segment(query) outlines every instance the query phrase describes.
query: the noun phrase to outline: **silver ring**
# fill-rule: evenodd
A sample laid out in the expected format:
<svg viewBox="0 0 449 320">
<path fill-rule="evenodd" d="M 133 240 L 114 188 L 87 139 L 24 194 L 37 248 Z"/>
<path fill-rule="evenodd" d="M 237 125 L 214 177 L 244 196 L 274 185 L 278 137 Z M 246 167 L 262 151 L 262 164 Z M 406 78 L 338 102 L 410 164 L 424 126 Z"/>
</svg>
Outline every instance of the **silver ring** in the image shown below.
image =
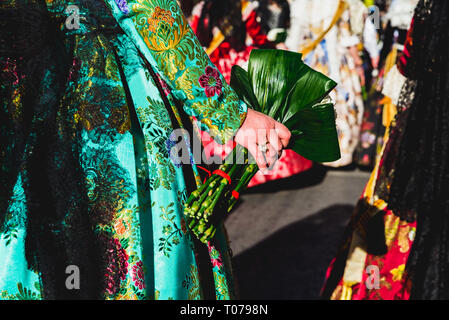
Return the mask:
<svg viewBox="0 0 449 320">
<path fill-rule="evenodd" d="M 259 150 L 263 153 L 265 154 L 268 150 L 268 143 L 266 143 L 264 144 L 258 145 Z"/>
</svg>

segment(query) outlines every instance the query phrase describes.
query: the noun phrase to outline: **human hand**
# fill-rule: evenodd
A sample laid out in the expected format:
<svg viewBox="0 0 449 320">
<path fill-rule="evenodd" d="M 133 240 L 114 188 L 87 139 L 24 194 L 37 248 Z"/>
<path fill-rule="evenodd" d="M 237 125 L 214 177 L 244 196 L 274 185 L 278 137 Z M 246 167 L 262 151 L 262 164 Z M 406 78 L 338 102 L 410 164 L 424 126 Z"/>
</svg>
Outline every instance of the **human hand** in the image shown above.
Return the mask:
<svg viewBox="0 0 449 320">
<path fill-rule="evenodd" d="M 289 143 L 291 137 L 291 133 L 287 127 L 264 114 L 248 108 L 247 117 L 242 126 L 238 131 L 234 140 L 239 144 L 248 149 L 248 150 L 254 158 L 260 170 L 264 172 L 269 168 L 272 168 L 275 163 L 281 155 L 283 149 L 286 148 Z"/>
</svg>

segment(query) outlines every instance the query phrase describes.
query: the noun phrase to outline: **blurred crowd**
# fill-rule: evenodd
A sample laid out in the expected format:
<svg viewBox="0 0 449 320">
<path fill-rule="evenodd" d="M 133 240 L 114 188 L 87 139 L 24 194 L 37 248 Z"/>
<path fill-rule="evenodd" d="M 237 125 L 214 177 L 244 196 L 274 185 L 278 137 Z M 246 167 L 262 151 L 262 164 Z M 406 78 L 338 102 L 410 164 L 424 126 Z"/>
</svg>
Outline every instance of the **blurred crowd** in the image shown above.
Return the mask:
<svg viewBox="0 0 449 320">
<path fill-rule="evenodd" d="M 245 68 L 252 49 L 257 48 L 273 48 L 302 52 L 304 60 L 308 65 L 330 77 L 339 84 L 332 94 L 335 104 L 342 159 L 325 166 L 344 168 L 359 167 L 370 171 L 375 165 L 383 146 L 386 130 L 395 115 L 400 91 L 405 79 L 397 69 L 396 63 L 402 52 L 417 0 L 261 0 L 257 1 L 217 0 L 179 0 L 190 24 L 212 61 L 229 82 L 233 64 Z M 286 151 L 269 176 L 258 173 L 250 185 L 255 185 L 271 180 L 287 177 L 312 168 L 312 162 L 291 151 Z M 213 148 L 217 153 L 226 154 L 233 146 L 217 146 Z"/>
</svg>

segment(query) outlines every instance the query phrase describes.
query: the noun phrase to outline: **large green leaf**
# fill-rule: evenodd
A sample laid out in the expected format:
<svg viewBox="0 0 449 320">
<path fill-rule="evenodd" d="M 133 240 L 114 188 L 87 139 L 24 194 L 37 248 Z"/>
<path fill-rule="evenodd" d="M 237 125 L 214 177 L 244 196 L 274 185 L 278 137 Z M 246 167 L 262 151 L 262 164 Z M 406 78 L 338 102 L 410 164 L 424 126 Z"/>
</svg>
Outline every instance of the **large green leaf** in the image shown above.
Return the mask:
<svg viewBox="0 0 449 320">
<path fill-rule="evenodd" d="M 254 110 L 261 111 L 261 109 L 252 89 L 247 72 L 242 68 L 240 66 L 234 65 L 232 68 L 230 83 L 231 86 L 237 94 L 241 100 L 245 102 L 247 105 L 251 106 Z"/>
<path fill-rule="evenodd" d="M 300 110 L 297 115 L 299 120 L 296 126 L 292 131 L 292 139 L 289 148 L 307 158 L 319 162 L 331 162 L 340 159 L 340 152 L 337 132 L 335 124 L 335 111 L 332 103 L 326 103 L 324 104 L 317 104 L 310 108 L 305 108 Z"/>
<path fill-rule="evenodd" d="M 303 63 L 300 77 L 296 83 L 288 98 L 287 106 L 282 115 L 282 122 L 285 124 L 294 123 L 295 116 L 301 109 L 308 108 L 320 102 L 334 89 L 337 84 L 323 74 L 314 70 Z"/>
<path fill-rule="evenodd" d="M 292 140 L 289 147 L 298 153 L 309 159 L 320 162 L 328 162 L 338 160 L 340 155 L 333 103 L 321 102 L 336 85 L 334 81 L 304 64 L 300 53 L 278 50 L 252 50 L 248 67 L 248 72 L 239 67 L 232 68 L 231 85 L 241 99 L 254 109 L 264 113 L 285 124 L 292 132 Z"/>
</svg>

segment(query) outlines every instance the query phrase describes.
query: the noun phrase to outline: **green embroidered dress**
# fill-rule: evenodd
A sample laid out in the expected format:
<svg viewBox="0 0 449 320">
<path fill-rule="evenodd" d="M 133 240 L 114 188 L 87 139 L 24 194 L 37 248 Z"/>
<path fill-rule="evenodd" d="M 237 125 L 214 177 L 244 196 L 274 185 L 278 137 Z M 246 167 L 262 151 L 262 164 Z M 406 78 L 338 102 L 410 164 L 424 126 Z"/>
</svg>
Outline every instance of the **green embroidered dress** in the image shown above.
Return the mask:
<svg viewBox="0 0 449 320">
<path fill-rule="evenodd" d="M 28 0 L 21 3 L 38 3 L 44 6 L 49 16 L 62 31 L 64 44 L 71 54 L 71 64 L 63 96 L 57 104 L 66 107 L 66 119 L 76 139 L 78 161 L 85 186 L 89 219 L 94 222 L 94 232 L 111 248 L 101 252 L 106 268 L 102 274 L 101 299 L 203 299 L 206 288 L 205 271 L 209 272 L 214 295 L 218 299 L 229 299 L 233 296 L 227 241 L 223 230 L 207 248 L 210 270 L 200 269 L 198 259 L 198 246 L 186 228 L 183 218 L 183 204 L 188 195 L 185 170 L 169 156 L 174 142 L 171 136 L 173 129 L 179 127 L 181 115 L 177 111 L 184 112 L 204 130 L 208 131 L 223 142 L 230 138 L 240 126 L 246 115 L 246 106 L 237 97 L 221 76 L 206 78 L 217 73 L 189 27 L 175 0 L 108 0 L 100 1 Z M 46 281 L 39 268 L 30 263 L 27 244 L 28 202 L 24 185 L 28 172 L 20 166 L 8 190 L 2 190 L 0 200 L 4 209 L 0 227 L 0 299 L 46 299 Z M 25 112 L 21 101 L 24 88 L 19 80 L 15 79 L 15 60 L 4 56 L 0 58 L 2 74 L 11 75 L 13 80 L 8 83 L 11 95 L 1 97 L 2 115 L 6 114 L 11 123 L 20 122 Z M 16 7 L 18 1 L 8 1 L 0 3 L 0 9 Z M 0 159 L 4 168 L 9 170 L 3 152 Z M 198 184 L 197 167 L 192 163 L 191 168 Z M 81 285 L 86 274 L 80 268 Z M 107 218 L 94 216 L 107 212 Z M 184 111 L 173 108 L 178 103 Z M 67 270 L 55 270 L 62 274 Z M 8 151 L 8 144 L 2 146 Z"/>
</svg>

